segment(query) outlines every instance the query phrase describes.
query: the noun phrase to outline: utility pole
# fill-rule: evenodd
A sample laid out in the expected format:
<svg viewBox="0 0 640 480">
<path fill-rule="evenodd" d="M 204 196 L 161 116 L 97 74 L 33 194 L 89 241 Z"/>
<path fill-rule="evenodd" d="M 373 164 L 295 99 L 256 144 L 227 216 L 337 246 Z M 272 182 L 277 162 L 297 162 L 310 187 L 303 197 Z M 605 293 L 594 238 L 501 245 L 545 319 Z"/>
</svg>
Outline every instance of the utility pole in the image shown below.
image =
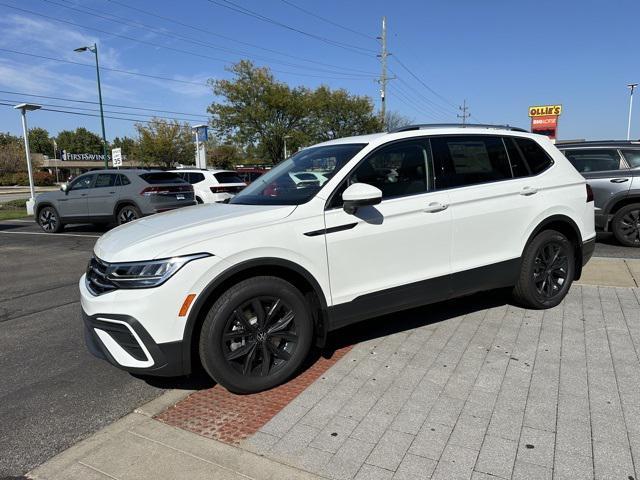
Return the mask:
<svg viewBox="0 0 640 480">
<path fill-rule="evenodd" d="M 380 113 L 381 121 L 384 127 L 386 127 L 386 90 L 387 82 L 389 79 L 387 75 L 387 58 L 389 54 L 387 50 L 386 20 L 386 16 L 382 16 L 382 33 L 380 37 L 376 37 L 381 41 L 381 54 L 377 56 L 381 59 L 382 70 L 380 78 L 378 81 L 380 85 L 381 106 Z"/>
<path fill-rule="evenodd" d="M 630 140 L 631 122 L 632 115 L 633 95 L 635 89 L 638 85 L 638 83 L 632 83 L 627 85 L 627 86 L 630 90 L 630 97 L 629 108 L 628 121 L 627 140 Z"/>
<path fill-rule="evenodd" d="M 462 113 L 462 115 L 458 114 L 457 117 L 462 119 L 462 125 L 466 125 L 466 119 L 470 117 L 470 113 L 467 112 L 469 108 L 466 103 L 466 98 L 463 102 L 463 106 L 458 107 L 459 109 Z"/>
</svg>

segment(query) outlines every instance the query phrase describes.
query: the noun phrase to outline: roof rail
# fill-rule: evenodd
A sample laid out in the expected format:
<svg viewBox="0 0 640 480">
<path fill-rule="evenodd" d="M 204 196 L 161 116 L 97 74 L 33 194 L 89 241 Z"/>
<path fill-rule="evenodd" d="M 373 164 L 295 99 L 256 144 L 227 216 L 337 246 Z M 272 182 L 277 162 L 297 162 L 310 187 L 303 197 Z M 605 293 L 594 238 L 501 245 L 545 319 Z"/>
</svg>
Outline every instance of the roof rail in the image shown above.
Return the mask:
<svg viewBox="0 0 640 480">
<path fill-rule="evenodd" d="M 416 130 L 432 128 L 450 128 L 454 127 L 459 128 L 475 128 L 498 129 L 522 132 L 527 132 L 527 130 L 522 128 L 505 125 L 479 124 L 467 124 L 445 123 L 441 123 L 439 124 L 417 124 L 404 126 L 391 130 L 386 133 L 395 133 Z"/>
</svg>

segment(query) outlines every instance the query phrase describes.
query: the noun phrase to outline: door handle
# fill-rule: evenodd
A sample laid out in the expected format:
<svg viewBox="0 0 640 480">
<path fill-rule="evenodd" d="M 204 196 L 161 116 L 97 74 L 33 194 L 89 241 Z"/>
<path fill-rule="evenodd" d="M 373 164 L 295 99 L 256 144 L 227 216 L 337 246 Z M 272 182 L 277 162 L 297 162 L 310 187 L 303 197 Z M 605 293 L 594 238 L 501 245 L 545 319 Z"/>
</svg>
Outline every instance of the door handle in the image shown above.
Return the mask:
<svg viewBox="0 0 640 480">
<path fill-rule="evenodd" d="M 84 193 L 79 196 L 85 197 L 89 194 Z"/>
<path fill-rule="evenodd" d="M 428 204 L 428 205 L 423 211 L 427 213 L 435 213 L 446 210 L 448 207 L 448 205 L 440 203 L 441 202 L 432 202 Z"/>
<path fill-rule="evenodd" d="M 519 194 L 525 196 L 529 196 L 537 193 L 540 190 L 536 187 L 526 186 L 520 190 Z"/>
<path fill-rule="evenodd" d="M 116 192 L 115 191 L 111 191 L 111 192 L 108 193 L 110 194 L 115 194 Z"/>
<path fill-rule="evenodd" d="M 611 183 L 623 183 L 628 181 L 630 179 L 626 178 L 615 178 L 610 180 Z"/>
</svg>

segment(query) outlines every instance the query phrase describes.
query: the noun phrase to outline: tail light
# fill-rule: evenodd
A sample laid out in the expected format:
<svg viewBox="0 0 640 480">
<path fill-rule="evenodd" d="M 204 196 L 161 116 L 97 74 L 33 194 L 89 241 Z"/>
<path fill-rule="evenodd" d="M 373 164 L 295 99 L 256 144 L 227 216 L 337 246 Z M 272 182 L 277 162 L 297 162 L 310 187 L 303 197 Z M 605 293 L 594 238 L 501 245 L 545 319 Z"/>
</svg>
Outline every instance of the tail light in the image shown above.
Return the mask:
<svg viewBox="0 0 640 480">
<path fill-rule="evenodd" d="M 590 185 L 588 184 L 586 184 L 586 191 L 587 195 L 586 202 L 588 203 L 594 201 L 594 196 L 593 191 Z"/>
<path fill-rule="evenodd" d="M 144 196 L 163 195 L 172 195 L 178 193 L 192 193 L 194 188 L 190 185 L 177 185 L 175 186 L 153 186 L 147 187 L 139 193 Z"/>
<path fill-rule="evenodd" d="M 211 192 L 214 193 L 235 193 L 239 192 L 242 188 L 243 187 L 233 186 L 212 186 L 214 187 L 210 187 Z"/>
</svg>

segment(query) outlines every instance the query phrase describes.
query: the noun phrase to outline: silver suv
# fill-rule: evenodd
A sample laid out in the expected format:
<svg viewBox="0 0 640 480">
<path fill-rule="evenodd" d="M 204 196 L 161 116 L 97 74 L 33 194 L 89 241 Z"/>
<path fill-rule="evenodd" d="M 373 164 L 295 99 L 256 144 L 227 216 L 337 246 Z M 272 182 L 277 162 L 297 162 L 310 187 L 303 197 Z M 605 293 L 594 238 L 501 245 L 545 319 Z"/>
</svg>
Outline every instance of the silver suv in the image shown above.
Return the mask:
<svg viewBox="0 0 640 480">
<path fill-rule="evenodd" d="M 624 246 L 640 247 L 640 141 L 600 141 L 596 142 L 564 143 L 556 145 L 572 164 L 587 180 L 593 191 L 595 202 L 595 225 L 598 230 L 613 232 L 614 236 Z"/>
<path fill-rule="evenodd" d="M 35 214 L 36 221 L 46 233 L 56 233 L 61 231 L 65 224 L 91 223 L 98 224 L 106 224 L 115 223 L 120 225 L 144 216 L 195 204 L 193 187 L 174 173 L 155 170 L 100 170 L 82 174 L 68 184 L 63 184 L 60 191 L 42 193 L 36 197 Z"/>
</svg>

